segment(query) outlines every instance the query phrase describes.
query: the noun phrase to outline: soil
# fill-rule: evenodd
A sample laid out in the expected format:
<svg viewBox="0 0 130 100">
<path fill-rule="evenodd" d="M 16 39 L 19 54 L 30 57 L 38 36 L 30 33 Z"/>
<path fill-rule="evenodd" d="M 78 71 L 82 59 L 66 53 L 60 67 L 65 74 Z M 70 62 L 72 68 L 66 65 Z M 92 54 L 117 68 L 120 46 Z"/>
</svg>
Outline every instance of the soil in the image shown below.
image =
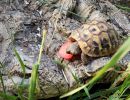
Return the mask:
<svg viewBox="0 0 130 100">
<path fill-rule="evenodd" d="M 49 22 L 49 21 L 52 16 L 55 7 L 54 5 L 57 0 L 48 0 L 48 3 L 36 0 L 1 0 L 0 3 L 0 62 L 2 62 L 6 67 L 3 69 L 1 69 L 5 79 L 6 85 L 10 84 L 10 87 L 6 89 L 14 93 L 18 93 L 17 92 L 14 88 L 10 78 L 6 76 L 9 73 L 14 76 L 11 78 L 17 79 L 16 83 L 18 83 L 22 80 L 23 74 L 21 71 L 20 65 L 14 53 L 14 46 L 19 53 L 26 66 L 27 73 L 26 74 L 27 80 L 24 82 L 28 84 L 29 78 L 31 74 L 32 65 L 37 61 L 38 56 L 41 42 L 42 38 L 42 31 L 46 29 L 47 29 L 47 33 L 46 38 L 44 45 L 43 55 L 41 60 L 42 64 L 40 65 L 39 72 L 39 78 L 41 83 L 39 87 L 41 91 L 39 92 L 41 93 L 36 96 L 39 97 L 48 98 L 52 97 L 57 96 L 66 92 L 74 87 L 76 87 L 76 85 L 74 86 L 74 78 L 72 81 L 72 76 L 70 75 L 70 81 L 69 85 L 68 83 L 64 77 L 64 75 L 61 68 L 58 67 L 57 63 L 53 62 L 58 58 L 56 54 L 61 46 L 65 41 L 66 41 L 67 37 L 71 34 L 63 32 L 66 30 L 73 30 L 79 27 L 82 23 L 71 16 L 67 17 L 63 17 L 61 20 L 62 23 L 65 30 L 59 30 L 57 32 L 54 28 Z M 78 59 L 69 65 L 70 67 L 75 66 L 76 66 L 75 70 L 77 70 L 80 65 L 79 63 L 81 63 L 79 59 Z M 68 64 L 69 63 L 66 59 L 64 62 Z M 82 76 L 80 72 L 78 76 Z M 125 13 L 128 15 L 129 17 L 129 13 Z M 88 68 L 88 70 L 92 70 L 90 69 Z M 71 69 L 67 69 L 65 70 L 69 70 Z M 66 73 L 69 74 L 71 73 Z M 53 93 L 51 92 L 54 91 Z"/>
</svg>

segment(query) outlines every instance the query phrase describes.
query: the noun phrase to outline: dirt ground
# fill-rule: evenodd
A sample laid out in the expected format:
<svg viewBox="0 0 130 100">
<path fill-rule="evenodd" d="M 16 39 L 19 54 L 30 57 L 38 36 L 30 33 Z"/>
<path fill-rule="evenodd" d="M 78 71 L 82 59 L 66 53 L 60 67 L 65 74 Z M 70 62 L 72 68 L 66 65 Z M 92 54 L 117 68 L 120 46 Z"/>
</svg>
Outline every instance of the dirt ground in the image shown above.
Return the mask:
<svg viewBox="0 0 130 100">
<path fill-rule="evenodd" d="M 62 85 L 66 85 L 66 87 L 68 87 L 67 83 L 64 83 L 63 75 L 61 75 L 61 71 L 54 65 L 52 63 L 50 59 L 54 59 L 55 58 L 54 54 L 55 55 L 59 48 L 64 42 L 67 39 L 65 38 L 71 34 L 67 34 L 61 33 L 57 35 L 58 34 L 52 34 L 54 31 L 54 27 L 50 27 L 49 25 L 49 21 L 52 16 L 55 6 L 55 2 L 58 0 L 48 0 L 46 3 L 46 0 L 0 0 L 0 33 L 4 34 L 4 36 L 0 36 L 0 42 L 2 42 L 4 37 L 4 41 L 3 44 L 0 44 L 0 61 L 4 62 L 9 63 L 14 56 L 14 54 L 11 54 L 7 51 L 11 51 L 11 53 L 14 46 L 19 52 L 21 56 L 22 57 L 23 57 L 25 62 L 28 67 L 31 68 L 32 64 L 36 62 L 38 56 L 40 45 L 42 38 L 42 31 L 45 29 L 49 30 L 48 31 L 45 43 L 45 48 L 43 52 L 45 53 L 45 58 L 44 62 L 48 62 L 44 65 L 48 66 L 52 66 L 52 67 L 49 74 L 41 72 L 40 74 L 43 76 L 47 75 L 52 77 L 54 72 L 55 73 L 59 73 L 57 75 L 58 79 L 56 79 L 57 83 L 57 87 L 58 85 L 58 81 L 62 83 L 60 87 L 62 87 Z M 70 15 L 68 18 L 63 18 L 62 21 L 63 26 L 68 30 L 73 30 L 80 26 L 81 26 L 82 23 L 74 18 L 73 19 Z M 127 16 L 130 21 L 130 13 L 123 12 L 127 15 Z M 63 91 L 62 90 L 58 90 L 53 94 L 51 95 L 57 95 L 59 91 Z M 14 66 L 9 68 L 11 70 L 15 68 Z M 123 3 L 125 4 L 127 3 L 123 1 L 119 4 Z M 9 73 L 6 70 L 2 72 Z M 44 70 L 49 70 L 46 68 L 44 68 Z M 46 77 L 39 77 L 44 79 Z M 67 91 L 67 89 L 62 89 L 65 91 Z M 10 67 L 12 63 L 11 62 L 8 66 L 10 65 Z M 29 58 L 33 57 L 33 60 Z M 129 2 L 127 5 L 130 6 Z M 6 55 L 8 53 L 9 57 Z M 54 71 L 51 73 L 52 69 Z M 53 81 L 56 78 L 54 77 Z M 16 59 L 13 63 L 15 63 Z M 77 62 L 75 62 L 76 66 Z M 46 94 L 48 93 L 44 93 L 42 94 Z M 30 74 L 31 73 L 27 74 L 30 75 Z M 47 84 L 47 83 L 48 82 L 44 83 Z M 113 1 L 115 0 L 110 0 Z M 25 61 L 30 61 L 28 62 Z M 42 66 L 41 69 L 42 71 Z M 55 87 L 50 87 L 53 88 Z"/>
</svg>

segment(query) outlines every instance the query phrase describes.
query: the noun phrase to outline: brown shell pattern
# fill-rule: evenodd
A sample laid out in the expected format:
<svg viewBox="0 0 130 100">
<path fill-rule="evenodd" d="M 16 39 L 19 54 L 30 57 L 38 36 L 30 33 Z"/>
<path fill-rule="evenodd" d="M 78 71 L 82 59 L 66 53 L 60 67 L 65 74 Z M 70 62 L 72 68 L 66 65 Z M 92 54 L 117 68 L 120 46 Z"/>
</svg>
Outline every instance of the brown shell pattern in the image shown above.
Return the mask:
<svg viewBox="0 0 130 100">
<path fill-rule="evenodd" d="M 94 21 L 90 22 L 89 24 L 85 24 L 82 26 L 77 30 L 72 33 L 70 37 L 71 38 L 75 39 L 78 43 L 83 53 L 84 53 L 89 56 L 93 57 L 97 57 L 110 55 L 116 52 L 116 51 L 120 45 L 121 44 L 121 40 L 118 34 L 111 26 L 104 22 Z"/>
</svg>

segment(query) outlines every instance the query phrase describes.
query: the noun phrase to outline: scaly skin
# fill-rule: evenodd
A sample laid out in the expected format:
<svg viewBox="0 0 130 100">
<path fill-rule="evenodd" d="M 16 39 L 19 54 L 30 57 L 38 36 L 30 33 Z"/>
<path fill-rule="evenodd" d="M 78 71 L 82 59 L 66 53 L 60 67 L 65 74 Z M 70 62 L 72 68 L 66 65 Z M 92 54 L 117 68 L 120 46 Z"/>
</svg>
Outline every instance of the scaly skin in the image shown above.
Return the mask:
<svg viewBox="0 0 130 100">
<path fill-rule="evenodd" d="M 70 90 L 75 88 L 77 85 L 70 71 L 72 71 L 80 78 L 84 78 L 88 77 L 84 74 L 87 74 L 89 77 L 89 73 L 92 73 L 96 71 L 102 67 L 111 58 L 109 57 L 105 57 L 99 58 L 93 61 L 87 65 L 81 65 L 80 61 L 68 62 L 68 66 L 64 71 L 64 75 L 63 73 L 63 69 L 55 63 L 54 64 L 54 59 L 57 59 L 56 53 L 66 38 L 65 36 L 58 33 L 54 34 L 52 40 L 50 44 L 50 47 L 48 51 L 44 50 L 44 55 L 43 55 L 40 67 L 38 70 L 39 74 L 38 79 L 39 77 L 39 84 L 38 82 L 39 90 L 36 94 L 37 98 L 48 98 L 58 96 Z M 24 82 L 25 85 L 28 86 L 32 69 L 32 65 L 36 62 L 38 56 L 39 50 L 39 44 L 40 46 L 39 38 L 37 38 L 35 33 L 31 32 L 25 27 L 26 30 L 23 31 L 23 33 L 18 33 L 14 36 L 14 40 L 15 40 L 11 45 L 10 41 L 6 46 L 8 47 L 3 47 L 2 54 L 5 52 L 4 61 L 3 59 L 1 60 L 5 67 L 1 68 L 1 71 L 5 87 L 6 87 L 6 91 L 13 94 L 13 93 L 17 94 L 18 92 L 16 86 L 20 85 L 21 82 L 23 78 L 23 75 L 22 70 L 18 61 L 14 54 L 13 47 L 11 46 L 15 46 L 24 62 L 26 66 L 26 78 Z M 121 33 L 125 30 L 129 30 L 129 25 L 128 21 L 124 15 L 114 6 L 112 6 L 112 11 L 110 11 L 108 15 L 104 15 L 106 14 L 100 12 L 100 9 L 96 10 L 94 9 L 99 7 L 90 1 L 92 0 L 84 0 L 87 3 L 81 2 L 79 2 L 83 0 L 79 0 L 75 1 L 77 2 L 78 6 L 75 7 L 75 4 L 74 6 L 80 14 L 85 16 L 85 17 L 89 19 L 98 18 L 100 14 L 100 19 L 105 20 L 109 19 L 109 17 L 113 18 L 119 25 L 119 27 L 113 24 L 116 29 L 119 29 L 120 26 L 123 29 L 118 31 Z M 124 58 L 117 64 L 121 66 L 124 67 L 130 62 L 130 54 L 127 54 L 125 58 Z M 47 35 L 45 44 L 45 48 L 47 48 L 48 41 L 50 41 L 50 38 L 52 34 L 50 31 L 50 27 Z M 86 10 L 88 10 L 88 13 L 80 13 L 82 12 L 79 7 L 82 5 L 84 5 L 82 9 L 85 7 Z M 5 21 L 6 25 L 4 26 L 19 26 L 19 25 L 15 23 L 10 25 L 11 24 L 7 22 L 10 20 Z M 70 3 L 66 8 L 65 15 L 67 15 L 68 9 L 72 7 L 74 3 Z M 9 30 L 13 28 L 11 27 L 7 32 L 7 30 L 1 33 L 0 34 L 4 36 L 6 31 L 6 33 L 13 33 L 15 32 Z M 26 87 L 24 91 L 25 97 L 28 93 Z M 3 92 L 2 84 L 0 82 L 0 91 Z M 76 23 L 74 21 L 73 24 L 71 23 L 72 27 Z M 59 3 L 59 5 L 65 4 L 67 3 Z M 108 3 L 109 5 L 108 4 L 109 8 L 112 5 Z M 67 0 L 63 0 L 61 1 L 67 2 Z M 59 16 L 59 20 L 60 22 L 60 18 L 63 16 Z M 1 29 L 3 28 L 0 28 L 0 32 L 2 31 Z M 66 63 L 66 60 L 62 62 Z M 53 19 L 53 15 L 51 19 Z M 118 16 L 118 20 L 116 19 Z M 20 18 L 23 18 L 23 14 L 22 17 Z M 62 10 L 61 13 L 62 15 Z M 116 12 L 118 13 L 113 13 Z M 112 16 L 107 16 L 110 15 Z M 0 45 L 1 47 L 1 42 Z"/>
</svg>

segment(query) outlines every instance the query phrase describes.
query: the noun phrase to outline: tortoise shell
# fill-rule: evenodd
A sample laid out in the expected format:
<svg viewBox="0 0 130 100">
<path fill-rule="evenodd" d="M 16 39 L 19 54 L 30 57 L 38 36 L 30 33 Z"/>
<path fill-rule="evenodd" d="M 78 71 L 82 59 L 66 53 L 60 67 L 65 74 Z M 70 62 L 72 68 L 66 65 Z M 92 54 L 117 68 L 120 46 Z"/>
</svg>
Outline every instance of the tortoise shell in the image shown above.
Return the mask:
<svg viewBox="0 0 130 100">
<path fill-rule="evenodd" d="M 79 46 L 84 54 L 85 54 L 92 57 L 97 57 L 110 55 L 114 53 L 115 53 L 115 52 L 120 45 L 121 44 L 121 40 L 119 34 L 115 31 L 113 27 L 105 22 L 98 21 L 94 20 L 95 21 L 92 21 L 88 23 L 83 25 L 78 29 L 73 31 L 69 38 L 74 41 L 77 41 L 79 45 Z"/>
</svg>

